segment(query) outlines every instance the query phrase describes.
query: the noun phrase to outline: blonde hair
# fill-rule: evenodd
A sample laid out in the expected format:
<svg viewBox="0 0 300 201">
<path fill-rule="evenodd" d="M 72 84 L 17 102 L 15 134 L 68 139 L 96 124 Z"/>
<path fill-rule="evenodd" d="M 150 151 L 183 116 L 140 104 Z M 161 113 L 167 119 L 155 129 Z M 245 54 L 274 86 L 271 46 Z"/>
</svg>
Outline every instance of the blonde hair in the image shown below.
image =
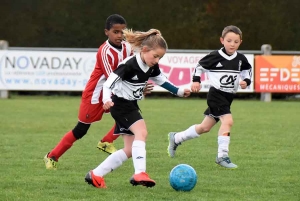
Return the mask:
<svg viewBox="0 0 300 201">
<path fill-rule="evenodd" d="M 233 25 L 228 25 L 230 26 L 227 26 L 223 29 L 222 34 L 221 38 L 222 37 L 223 38 L 225 37 L 227 33 L 232 32 L 236 34 L 240 35 L 240 39 L 242 40 L 242 32 L 238 27 Z"/>
<path fill-rule="evenodd" d="M 124 29 L 123 32 L 125 39 L 128 43 L 130 43 L 133 48 L 139 50 L 144 46 L 146 46 L 151 49 L 153 49 L 159 47 L 164 49 L 168 49 L 167 44 L 165 40 L 162 36 L 160 31 L 156 29 L 151 29 L 146 32 L 136 31 L 131 30 L 133 29 Z"/>
</svg>

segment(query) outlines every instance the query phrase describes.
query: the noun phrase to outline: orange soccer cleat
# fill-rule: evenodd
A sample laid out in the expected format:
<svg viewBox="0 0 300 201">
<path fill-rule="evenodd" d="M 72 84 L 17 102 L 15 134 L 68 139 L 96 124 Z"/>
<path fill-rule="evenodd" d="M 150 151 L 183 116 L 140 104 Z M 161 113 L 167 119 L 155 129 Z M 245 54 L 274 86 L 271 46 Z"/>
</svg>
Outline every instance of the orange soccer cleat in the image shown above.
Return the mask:
<svg viewBox="0 0 300 201">
<path fill-rule="evenodd" d="M 143 172 L 142 172 L 138 174 L 135 174 L 131 177 L 130 182 L 133 186 L 140 185 L 148 187 L 152 187 L 156 184 L 154 180 L 150 179 L 147 173 Z"/>
<path fill-rule="evenodd" d="M 98 176 L 94 175 L 92 170 L 90 171 L 89 171 L 85 177 L 85 182 L 86 182 L 91 185 L 92 185 L 97 188 L 107 188 L 103 177 Z"/>
</svg>

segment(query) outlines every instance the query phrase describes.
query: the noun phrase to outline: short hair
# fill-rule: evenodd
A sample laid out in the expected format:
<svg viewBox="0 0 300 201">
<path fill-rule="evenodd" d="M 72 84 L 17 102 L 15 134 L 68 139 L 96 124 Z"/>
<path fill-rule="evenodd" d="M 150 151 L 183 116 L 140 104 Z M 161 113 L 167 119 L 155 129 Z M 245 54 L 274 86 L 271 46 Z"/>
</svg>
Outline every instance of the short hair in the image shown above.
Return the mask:
<svg viewBox="0 0 300 201">
<path fill-rule="evenodd" d="M 118 24 L 125 24 L 125 25 L 127 24 L 125 18 L 120 15 L 116 14 L 112 14 L 114 15 L 110 15 L 106 20 L 105 27 L 105 29 L 109 30 L 111 29 L 113 25 Z"/>
<path fill-rule="evenodd" d="M 233 25 L 228 25 L 230 26 L 227 26 L 223 29 L 221 37 L 224 38 L 227 33 L 232 32 L 236 34 L 240 35 L 240 39 L 242 39 L 242 32 L 238 27 Z"/>
</svg>

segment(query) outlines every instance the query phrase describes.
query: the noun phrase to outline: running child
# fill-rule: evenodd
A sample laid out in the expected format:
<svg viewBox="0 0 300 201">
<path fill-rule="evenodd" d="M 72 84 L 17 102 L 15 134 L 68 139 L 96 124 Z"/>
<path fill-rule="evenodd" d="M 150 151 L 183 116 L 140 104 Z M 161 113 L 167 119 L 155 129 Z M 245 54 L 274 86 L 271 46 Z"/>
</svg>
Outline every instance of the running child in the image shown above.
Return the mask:
<svg viewBox="0 0 300 201">
<path fill-rule="evenodd" d="M 231 129 L 233 123 L 233 119 L 230 108 L 235 94 L 240 86 L 243 90 L 244 89 L 251 84 L 251 66 L 245 56 L 237 51 L 242 41 L 242 32 L 238 27 L 230 25 L 224 28 L 220 40 L 223 45 L 221 49 L 212 52 L 201 59 L 195 69 L 193 75 L 193 82 L 191 86 L 192 92 L 198 92 L 201 88 L 201 77 L 202 73 L 207 72 L 211 86 L 208 93 L 207 100 L 208 107 L 204 113 L 205 116 L 203 120 L 200 124 L 193 125 L 181 132 L 170 132 L 168 135 L 169 140 L 168 153 L 170 157 L 175 157 L 175 151 L 182 142 L 198 137 L 205 133 L 209 132 L 214 125 L 220 120 L 221 124 L 218 133 L 218 153 L 215 162 L 219 165 L 226 168 L 237 168 L 236 164 L 232 163 L 229 157 L 229 148 Z"/>
<path fill-rule="evenodd" d="M 77 124 L 73 129 L 66 133 L 56 146 L 56 147 L 46 154 L 44 158 L 46 169 L 57 169 L 57 163 L 59 159 L 66 151 L 72 147 L 73 143 L 82 138 L 88 131 L 92 123 L 101 120 L 102 116 L 105 111 L 103 110 L 102 95 L 103 84 L 111 72 L 116 69 L 119 63 L 124 59 L 132 54 L 132 49 L 130 45 L 123 40 L 123 31 L 126 27 L 126 20 L 121 16 L 117 14 L 113 14 L 107 18 L 105 25 L 105 34 L 108 38 L 99 48 L 96 56 L 97 60 L 93 71 L 83 92 L 80 105 Z M 103 139 L 99 142 L 97 147 L 105 152 L 112 153 L 116 150 L 112 143 L 119 135 L 113 135 L 114 133 L 115 126 L 113 126 Z"/>
<path fill-rule="evenodd" d="M 106 188 L 104 176 L 121 166 L 127 159 L 132 157 L 135 171 L 130 180 L 131 185 L 140 185 L 148 187 L 152 187 L 156 184 L 154 180 L 150 178 L 146 172 L 146 138 L 148 133 L 145 122 L 139 111 L 137 100 L 142 99 L 145 85 L 149 78 L 157 84 L 174 94 L 181 97 L 186 97 L 190 95 L 190 89 L 179 88 L 170 83 L 166 77 L 161 72 L 158 64 L 159 60 L 163 57 L 167 49 L 167 44 L 159 30 L 152 29 L 146 32 L 134 32 L 131 30 L 124 30 L 125 39 L 139 52 L 135 55 L 125 59 L 114 72 L 112 72 L 103 86 L 103 108 L 106 110 L 110 109 L 111 114 L 116 122 L 116 126 L 115 133 L 122 135 L 124 142 L 124 148 L 117 151 L 110 155 L 96 168 L 88 172 L 85 178 L 86 182 L 98 188 Z"/>
</svg>

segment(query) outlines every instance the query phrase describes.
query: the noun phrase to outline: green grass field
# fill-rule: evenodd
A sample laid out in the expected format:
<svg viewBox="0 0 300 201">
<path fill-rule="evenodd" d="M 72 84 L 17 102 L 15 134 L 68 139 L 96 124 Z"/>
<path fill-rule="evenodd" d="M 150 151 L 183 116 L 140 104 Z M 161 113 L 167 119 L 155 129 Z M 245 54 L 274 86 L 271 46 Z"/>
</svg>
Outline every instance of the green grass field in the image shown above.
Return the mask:
<svg viewBox="0 0 300 201">
<path fill-rule="evenodd" d="M 177 155 L 174 159 L 169 158 L 166 151 L 168 143 L 167 133 L 171 131 L 181 131 L 193 124 L 200 123 L 203 118 L 202 113 L 206 107 L 206 100 L 194 98 L 183 99 L 175 98 L 150 98 L 140 101 L 143 116 L 146 121 L 149 133 L 147 144 L 147 171 L 158 184 L 153 188 L 147 188 L 140 186 L 133 187 L 128 182 L 134 171 L 131 158 L 119 168 L 105 177 L 108 189 L 98 189 L 84 183 L 84 177 L 89 170 L 94 168 L 108 156 L 104 153 L 98 151 L 96 147 L 98 140 L 113 126 L 113 120 L 109 114 L 104 116 L 102 121 L 94 124 L 84 138 L 76 142 L 73 147 L 60 158 L 57 171 L 46 170 L 42 159 L 46 153 L 52 149 L 65 133 L 74 127 L 77 121 L 77 113 L 80 97 L 41 97 L 37 96 L 29 97 L 16 96 L 6 100 L 0 100 L 0 149 L 1 161 L 0 200 L 63 200 L 102 200 L 149 201 L 172 200 L 249 201 L 271 201 L 275 200 L 294 201 L 300 201 L 300 156 L 299 152 L 300 132 L 300 102 L 282 101 L 275 101 L 268 103 L 253 100 L 249 101 L 235 100 L 232 106 L 234 121 L 231 137 L 230 154 L 231 160 L 240 167 L 235 170 L 227 170 L 217 166 L 214 162 L 217 150 L 217 132 L 219 124 L 208 133 L 196 139 L 188 141 L 178 148 Z M 170 170 L 176 165 L 184 162 L 194 167 L 198 175 L 198 182 L 195 188 L 190 192 L 176 192 L 170 187 L 168 178 Z M 122 148 L 122 138 L 115 141 L 118 148 Z"/>
</svg>

